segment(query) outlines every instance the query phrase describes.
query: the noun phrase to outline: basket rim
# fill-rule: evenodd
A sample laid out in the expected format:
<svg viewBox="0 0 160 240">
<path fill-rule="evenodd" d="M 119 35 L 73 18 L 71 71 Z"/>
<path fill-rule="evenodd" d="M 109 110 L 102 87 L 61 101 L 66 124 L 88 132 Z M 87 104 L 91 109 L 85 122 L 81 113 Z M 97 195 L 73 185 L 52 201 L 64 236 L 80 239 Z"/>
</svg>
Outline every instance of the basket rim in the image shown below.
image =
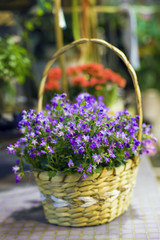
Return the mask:
<svg viewBox="0 0 160 240">
<path fill-rule="evenodd" d="M 107 170 L 107 167 L 103 167 L 101 173 L 94 173 L 90 176 L 88 176 L 88 178 L 86 178 L 87 181 L 90 177 L 95 177 L 95 178 L 101 175 L 104 171 L 110 173 L 110 175 L 120 175 L 122 172 L 127 171 L 130 169 L 138 167 L 137 166 L 137 165 L 133 159 L 128 159 L 126 164 L 124 164 L 120 166 L 113 168 L 108 168 Z M 55 176 L 51 177 L 48 176 L 48 172 L 50 172 L 52 171 L 36 170 L 33 169 L 33 174 L 34 172 L 35 177 L 39 179 L 40 175 L 47 179 L 47 177 L 50 182 L 52 178 L 53 178 L 61 176 L 65 177 L 66 176 L 72 176 L 81 178 L 81 174 L 80 174 L 77 172 L 75 172 L 71 174 L 67 174 L 63 172 L 57 172 Z M 84 181 L 86 179 L 82 179 L 80 179 Z"/>
</svg>

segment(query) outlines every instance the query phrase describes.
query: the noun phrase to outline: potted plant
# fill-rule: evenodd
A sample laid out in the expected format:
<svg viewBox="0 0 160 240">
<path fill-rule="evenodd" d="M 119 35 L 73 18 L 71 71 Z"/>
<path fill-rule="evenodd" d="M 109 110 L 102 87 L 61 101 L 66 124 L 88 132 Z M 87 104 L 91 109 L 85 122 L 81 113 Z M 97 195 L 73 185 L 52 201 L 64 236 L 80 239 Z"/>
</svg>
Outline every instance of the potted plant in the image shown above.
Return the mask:
<svg viewBox="0 0 160 240">
<path fill-rule="evenodd" d="M 128 207 L 128 200 L 125 199 L 127 193 L 130 197 L 132 190 L 136 174 L 132 172 L 135 165 L 133 160 L 133 156 L 146 151 L 145 146 L 152 137 L 149 136 L 150 128 L 143 125 L 143 138 L 140 142 L 136 136 L 139 129 L 137 121 L 139 116 L 131 117 L 126 110 L 119 112 L 115 115 L 108 115 L 109 110 L 103 103 L 102 98 L 97 102 L 93 96 L 87 93 L 83 93 L 77 96 L 76 103 L 71 103 L 67 100 L 64 100 L 67 94 L 56 95 L 51 101 L 52 105 L 47 105 L 45 110 L 37 113 L 33 110 L 23 111 L 23 119 L 19 122 L 19 127 L 24 136 L 17 141 L 17 143 L 8 147 L 9 152 L 15 154 L 19 157 L 18 164 L 12 169 L 16 174 L 17 183 L 24 175 L 23 167 L 24 165 L 24 160 L 31 165 L 38 183 L 46 215 L 49 222 L 65 225 L 69 224 L 77 226 L 81 224 L 88 225 L 100 224 L 113 218 L 113 213 L 106 218 L 106 214 L 103 215 L 102 209 L 106 211 L 104 206 L 108 203 L 104 196 L 107 196 L 113 205 L 112 200 L 120 204 L 117 199 L 120 193 L 122 194 L 121 203 L 122 210 L 115 212 L 116 217 Z M 96 214 L 96 218 L 90 220 L 90 213 L 85 212 L 92 204 Z M 126 183 L 115 190 L 112 183 L 118 182 L 117 177 Z M 132 174 L 123 180 L 124 175 L 120 175 L 125 169 Z M 58 212 L 64 208 L 66 212 L 57 215 Z M 75 211 L 75 218 L 71 213 Z M 99 208 L 102 210 L 95 211 Z"/>
<path fill-rule="evenodd" d="M 13 106 L 15 104 L 16 88 L 16 83 L 20 84 L 24 83 L 27 76 L 31 76 L 31 65 L 29 56 L 25 48 L 15 43 L 11 37 L 6 37 L 8 38 L 2 39 L 0 36 L 0 53 L 1 51 L 0 58 L 0 99 L 1 109 L 4 109 L 5 105 L 9 105 Z"/>
<path fill-rule="evenodd" d="M 67 93 L 56 94 L 51 101 L 51 105 L 47 104 L 44 111 L 42 108 L 42 101 L 46 78 L 51 62 L 46 68 L 40 85 L 38 105 L 38 112 L 32 109 L 28 111 L 23 111 L 23 115 L 19 125 L 20 130 L 23 135 L 15 144 L 11 145 L 7 148 L 9 152 L 18 156 L 17 165 L 13 167 L 16 177 L 17 183 L 24 175 L 23 167 L 24 165 L 24 159 L 32 167 L 39 188 L 46 218 L 51 223 L 67 226 L 86 226 L 102 224 L 110 221 L 121 214 L 128 208 L 135 184 L 139 161 L 139 154 L 146 152 L 148 143 L 155 140 L 150 134 L 151 127 L 142 123 L 141 101 L 139 89 L 135 73 L 128 61 L 122 53 L 111 45 L 104 41 L 96 39 L 83 39 L 66 46 L 56 53 L 52 59 L 53 61 L 68 49 L 79 43 L 90 42 L 95 42 L 109 47 L 121 56 L 130 71 L 134 83 L 137 100 L 139 116 L 131 116 L 126 110 L 120 111 L 111 116 L 109 109 L 103 102 L 103 97 L 98 97 L 98 100 L 87 92 L 79 94 L 73 103 L 66 99 Z"/>
</svg>

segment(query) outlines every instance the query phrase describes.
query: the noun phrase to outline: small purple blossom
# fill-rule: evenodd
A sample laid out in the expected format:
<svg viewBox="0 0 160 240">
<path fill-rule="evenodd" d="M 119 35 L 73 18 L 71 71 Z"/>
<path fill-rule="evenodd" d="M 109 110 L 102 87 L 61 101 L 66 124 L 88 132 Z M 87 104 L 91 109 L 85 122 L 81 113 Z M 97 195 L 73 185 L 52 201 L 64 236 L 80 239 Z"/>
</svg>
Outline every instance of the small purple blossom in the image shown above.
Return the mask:
<svg viewBox="0 0 160 240">
<path fill-rule="evenodd" d="M 20 159 L 17 159 L 16 162 L 17 165 L 21 164 L 20 163 Z"/>
<path fill-rule="evenodd" d="M 21 176 L 19 175 L 15 175 L 16 179 L 16 183 L 20 182 L 21 178 Z"/>
<path fill-rule="evenodd" d="M 46 140 L 43 140 L 43 138 L 40 144 L 42 146 L 46 146 L 47 144 Z"/>
<path fill-rule="evenodd" d="M 12 167 L 12 171 L 16 174 L 19 169 L 20 169 L 19 166 L 15 165 L 17 166 Z"/>
<path fill-rule="evenodd" d="M 83 171 L 83 167 L 81 163 L 80 166 L 77 166 L 78 171 L 77 169 L 77 171 L 82 173 Z"/>
<path fill-rule="evenodd" d="M 89 147 L 92 149 L 97 148 L 97 145 L 94 143 L 92 143 Z"/>
<path fill-rule="evenodd" d="M 106 163 L 108 163 L 110 160 L 110 158 L 108 157 L 106 157 L 104 158 Z"/>
<path fill-rule="evenodd" d="M 88 177 L 84 172 L 81 177 L 82 179 L 86 179 Z"/>
<path fill-rule="evenodd" d="M 69 168 L 70 167 L 75 165 L 74 164 L 72 160 L 70 159 L 68 163 Z"/>
<path fill-rule="evenodd" d="M 39 151 L 43 154 L 47 153 L 43 150 Z"/>
<path fill-rule="evenodd" d="M 36 145 L 38 143 L 37 140 L 38 139 L 33 139 L 32 142 L 33 145 Z"/>
<path fill-rule="evenodd" d="M 67 94 L 65 93 L 64 93 L 60 95 L 61 100 L 62 99 L 66 98 Z"/>
<path fill-rule="evenodd" d="M 109 149 L 108 150 L 108 151 L 110 158 L 115 158 L 116 157 L 114 153 L 113 154 L 113 150 Z"/>
<path fill-rule="evenodd" d="M 48 149 L 49 154 L 50 153 L 54 153 L 55 151 L 55 149 L 49 146 Z"/>
<path fill-rule="evenodd" d="M 15 155 L 16 151 L 14 148 L 14 146 L 10 144 L 7 148 L 8 152 L 9 153 L 13 153 L 11 154 Z"/>
<path fill-rule="evenodd" d="M 95 170 L 97 167 L 96 163 L 95 165 L 92 165 L 93 169 Z"/>
<path fill-rule="evenodd" d="M 96 162 L 98 164 L 102 163 L 101 158 L 102 158 L 101 155 L 97 155 L 96 153 L 92 156 L 94 160 L 94 162 Z"/>
<path fill-rule="evenodd" d="M 92 165 L 90 164 L 86 171 L 87 172 L 93 173 L 92 172 Z"/>
<path fill-rule="evenodd" d="M 130 153 L 126 151 L 124 151 L 125 154 L 125 158 L 129 158 L 130 157 Z"/>
</svg>

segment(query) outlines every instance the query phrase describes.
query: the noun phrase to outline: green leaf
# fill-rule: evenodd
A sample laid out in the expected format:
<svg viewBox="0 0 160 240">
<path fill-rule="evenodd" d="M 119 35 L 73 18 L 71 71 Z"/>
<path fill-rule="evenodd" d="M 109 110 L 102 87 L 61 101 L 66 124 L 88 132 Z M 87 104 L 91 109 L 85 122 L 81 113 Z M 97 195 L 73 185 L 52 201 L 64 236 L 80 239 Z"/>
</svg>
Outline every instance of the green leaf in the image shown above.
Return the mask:
<svg viewBox="0 0 160 240">
<path fill-rule="evenodd" d="M 25 26 L 29 31 L 33 31 L 34 29 L 34 24 L 33 26 L 32 22 L 28 21 L 29 22 L 25 22 Z"/>
<path fill-rule="evenodd" d="M 102 171 L 102 167 L 98 167 L 97 170 L 96 168 L 94 172 L 97 173 L 101 173 Z"/>
<path fill-rule="evenodd" d="M 48 175 L 49 177 L 53 177 L 56 176 L 57 172 L 55 171 L 48 171 Z"/>
</svg>

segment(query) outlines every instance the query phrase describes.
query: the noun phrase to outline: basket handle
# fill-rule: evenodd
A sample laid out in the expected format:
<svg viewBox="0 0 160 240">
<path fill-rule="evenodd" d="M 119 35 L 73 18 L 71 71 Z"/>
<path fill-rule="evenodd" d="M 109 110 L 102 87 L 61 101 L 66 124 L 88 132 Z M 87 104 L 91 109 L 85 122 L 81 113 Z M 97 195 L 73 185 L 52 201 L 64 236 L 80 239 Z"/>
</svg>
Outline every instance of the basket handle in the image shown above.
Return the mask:
<svg viewBox="0 0 160 240">
<path fill-rule="evenodd" d="M 137 111 L 139 116 L 139 127 L 138 140 L 141 140 L 142 134 L 142 130 L 141 132 L 142 127 L 142 123 L 143 119 L 142 109 L 141 94 L 137 78 L 135 71 L 123 52 L 117 48 L 106 41 L 98 39 L 90 39 L 84 38 L 73 42 L 63 47 L 56 52 L 51 59 L 47 64 L 44 70 L 40 85 L 39 89 L 38 100 L 38 105 L 37 110 L 38 112 L 42 110 L 42 106 L 44 89 L 47 76 L 48 72 L 52 65 L 57 59 L 60 55 L 66 52 L 66 51 L 79 44 L 88 43 L 86 42 L 91 42 L 105 46 L 109 48 L 117 54 L 122 60 L 125 64 L 132 79 L 135 91 L 137 107 Z"/>
</svg>

